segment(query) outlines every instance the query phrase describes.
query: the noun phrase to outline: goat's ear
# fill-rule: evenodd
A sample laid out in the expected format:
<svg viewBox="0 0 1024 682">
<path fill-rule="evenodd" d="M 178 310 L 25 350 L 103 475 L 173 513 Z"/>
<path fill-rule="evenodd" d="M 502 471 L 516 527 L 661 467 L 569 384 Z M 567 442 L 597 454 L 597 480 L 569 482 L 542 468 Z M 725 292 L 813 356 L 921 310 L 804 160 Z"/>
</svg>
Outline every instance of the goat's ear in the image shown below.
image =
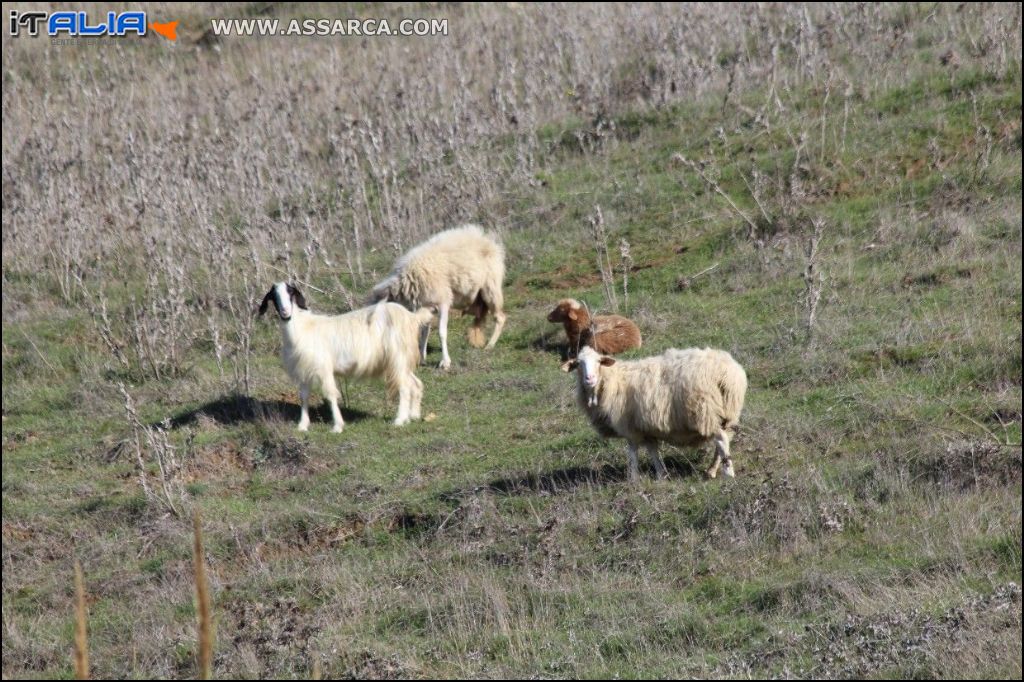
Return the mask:
<svg viewBox="0 0 1024 682">
<path fill-rule="evenodd" d="M 274 289 L 273 286 L 267 294 L 266 294 L 261 303 L 258 310 L 258 315 L 261 316 L 266 313 L 269 304 L 273 297 L 274 293 Z"/>
<path fill-rule="evenodd" d="M 577 321 L 578 319 L 578 313 L 574 310 L 570 308 L 567 313 L 568 317 L 573 321 Z"/>
<path fill-rule="evenodd" d="M 614 365 L 617 361 L 613 358 L 608 356 L 602 356 L 600 359 L 600 364 L 603 366 L 610 366 Z"/>
<path fill-rule="evenodd" d="M 576 369 L 579 363 L 578 360 L 569 360 L 561 365 L 561 370 L 568 373 Z"/>
<path fill-rule="evenodd" d="M 301 309 L 308 310 L 307 304 L 303 295 L 297 288 L 292 285 L 288 285 L 289 293 L 296 306 Z"/>
</svg>

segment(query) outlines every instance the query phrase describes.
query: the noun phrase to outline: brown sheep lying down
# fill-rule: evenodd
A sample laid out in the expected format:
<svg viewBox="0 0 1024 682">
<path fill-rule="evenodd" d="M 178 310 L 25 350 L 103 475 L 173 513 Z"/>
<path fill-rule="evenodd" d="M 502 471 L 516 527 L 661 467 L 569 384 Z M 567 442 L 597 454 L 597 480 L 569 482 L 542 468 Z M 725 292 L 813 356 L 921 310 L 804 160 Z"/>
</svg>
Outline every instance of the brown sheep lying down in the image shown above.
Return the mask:
<svg viewBox="0 0 1024 682">
<path fill-rule="evenodd" d="M 576 357 L 580 349 L 585 346 L 591 346 L 599 353 L 607 355 L 620 353 L 633 348 L 640 348 L 642 344 L 641 334 L 637 325 L 627 318 L 617 315 L 599 315 L 592 318 L 585 306 L 575 299 L 562 299 L 548 316 L 548 322 L 563 324 L 569 343 L 569 357 Z"/>
</svg>

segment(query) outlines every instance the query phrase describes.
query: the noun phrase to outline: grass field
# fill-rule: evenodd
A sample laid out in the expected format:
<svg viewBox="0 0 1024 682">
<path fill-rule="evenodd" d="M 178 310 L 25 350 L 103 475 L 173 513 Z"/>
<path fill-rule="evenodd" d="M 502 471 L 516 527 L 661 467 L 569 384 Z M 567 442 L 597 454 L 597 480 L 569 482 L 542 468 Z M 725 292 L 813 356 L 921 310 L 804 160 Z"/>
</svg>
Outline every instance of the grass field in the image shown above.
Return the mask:
<svg viewBox="0 0 1024 682">
<path fill-rule="evenodd" d="M 150 7 L 157 18 L 182 15 L 180 43 L 171 48 L 152 36 L 119 47 L 61 48 L 3 35 L 3 677 L 67 678 L 73 674 L 74 560 L 81 561 L 87 593 L 90 657 L 95 677 L 191 677 L 198 674 L 191 513 L 201 513 L 215 624 L 216 677 L 727 677 L 1021 677 L 1021 7 L 911 5 L 815 8 L 617 7 L 277 6 L 255 3 L 243 9 Z M 500 232 L 507 251 L 507 330 L 493 352 L 468 347 L 463 319 L 451 325 L 452 370 L 440 372 L 436 334 L 420 375 L 431 420 L 393 428 L 394 406 L 377 383 L 345 385 L 345 433 L 331 434 L 329 411 L 317 409 L 309 433 L 297 433 L 298 393 L 281 368 L 278 324 L 250 313 L 274 280 L 297 277 L 314 312 L 344 312 L 420 237 L 468 219 Z M 674 347 L 726 348 L 745 367 L 751 383 L 734 450 L 736 479 L 705 481 L 710 452 L 662 448 L 671 476 L 659 482 L 642 458 L 640 484 L 626 483 L 624 442 L 600 440 L 575 405 L 574 378 L 559 372 L 565 334 L 544 317 L 564 295 L 634 318 L 645 335 L 640 357 Z M 209 17 L 345 15 L 451 16 L 453 38 L 332 40 L 228 39 L 203 47 Z"/>
</svg>

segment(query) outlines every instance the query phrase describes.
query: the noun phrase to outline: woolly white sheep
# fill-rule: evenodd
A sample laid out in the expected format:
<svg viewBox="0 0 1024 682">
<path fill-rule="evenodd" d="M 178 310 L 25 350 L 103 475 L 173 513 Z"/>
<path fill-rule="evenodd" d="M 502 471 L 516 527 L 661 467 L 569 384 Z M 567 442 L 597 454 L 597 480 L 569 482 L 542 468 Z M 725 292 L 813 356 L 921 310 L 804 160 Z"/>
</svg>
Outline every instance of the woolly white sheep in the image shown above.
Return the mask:
<svg viewBox="0 0 1024 682">
<path fill-rule="evenodd" d="M 305 432 L 309 426 L 308 401 L 311 388 L 318 385 L 331 407 L 334 433 L 343 431 L 344 423 L 338 404 L 339 393 L 334 374 L 355 378 L 384 377 L 389 395 L 399 394 L 399 406 L 394 425 L 402 425 L 420 417 L 423 385 L 413 372 L 418 362 L 417 338 L 421 327 L 429 322 L 434 312 L 425 307 L 414 314 L 398 304 L 384 302 L 334 317 L 309 312 L 303 294 L 293 285 L 280 282 L 274 285 L 264 298 L 259 309 L 260 316 L 265 313 L 270 302 L 274 304 L 281 322 L 283 345 L 282 355 L 286 372 L 300 385 L 301 413 L 298 429 Z"/>
<path fill-rule="evenodd" d="M 706 473 L 711 478 L 716 477 L 720 464 L 725 476 L 734 476 L 729 447 L 732 429 L 737 425 L 743 405 L 747 386 L 746 372 L 727 352 L 711 349 L 670 349 L 661 355 L 633 361 L 618 361 L 584 346 L 576 359 L 563 363 L 562 370 L 568 372 L 578 369 L 577 400 L 596 430 L 604 437 L 621 437 L 627 439 L 630 481 L 638 478 L 637 448 L 642 444 L 647 449 L 658 478 L 668 474 L 657 451 L 661 441 L 680 446 L 693 446 L 712 440 L 715 445 L 715 460 Z"/>
<path fill-rule="evenodd" d="M 483 324 L 489 311 L 495 317 L 495 327 L 486 347 L 493 348 L 501 334 L 506 318 L 503 308 L 504 249 L 496 239 L 475 225 L 466 225 L 438 233 L 409 251 L 397 261 L 391 275 L 374 287 L 370 298 L 371 302 L 383 300 L 398 302 L 412 309 L 427 306 L 438 308 L 442 356 L 439 368 L 448 369 L 451 364 L 447 341 L 449 311 L 454 308 L 475 316 L 469 335 L 469 342 L 476 347 L 484 346 Z M 429 326 L 421 336 L 421 354 L 425 361 Z"/>
</svg>

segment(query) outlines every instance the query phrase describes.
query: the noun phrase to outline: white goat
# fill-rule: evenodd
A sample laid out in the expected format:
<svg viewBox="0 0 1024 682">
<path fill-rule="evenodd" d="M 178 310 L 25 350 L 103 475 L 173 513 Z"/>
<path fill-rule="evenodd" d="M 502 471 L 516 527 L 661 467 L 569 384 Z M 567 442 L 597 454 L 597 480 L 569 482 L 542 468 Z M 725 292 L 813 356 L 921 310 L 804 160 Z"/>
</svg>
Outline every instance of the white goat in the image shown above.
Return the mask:
<svg viewBox="0 0 1024 682">
<path fill-rule="evenodd" d="M 397 261 L 391 274 L 375 286 L 370 297 L 371 303 L 382 300 L 395 301 L 413 309 L 425 306 L 436 307 L 439 313 L 439 329 L 442 347 L 442 359 L 438 367 L 448 369 L 451 363 L 447 342 L 449 310 L 455 308 L 475 317 L 469 333 L 469 342 L 476 347 L 484 346 L 483 324 L 489 311 L 495 318 L 495 327 L 486 347 L 493 348 L 501 333 L 506 320 L 503 308 L 504 249 L 496 239 L 475 225 L 466 225 L 439 233 L 409 251 Z M 421 355 L 426 360 L 429 325 L 421 336 Z"/>
<path fill-rule="evenodd" d="M 305 432 L 309 426 L 308 401 L 311 388 L 317 384 L 331 407 L 334 433 L 343 431 L 344 423 L 338 404 L 339 393 L 334 373 L 353 378 L 384 377 L 390 395 L 398 394 L 400 403 L 394 425 L 402 425 L 420 417 L 423 385 L 414 373 L 418 358 L 417 338 L 420 328 L 431 320 L 434 311 L 424 308 L 414 314 L 399 304 L 382 302 L 376 305 L 333 317 L 310 312 L 300 291 L 292 285 L 281 282 L 275 284 L 263 299 L 258 313 L 262 316 L 273 301 L 281 322 L 283 345 L 282 355 L 286 372 L 300 385 L 301 413 L 298 429 Z"/>
<path fill-rule="evenodd" d="M 578 368 L 577 400 L 596 430 L 604 437 L 622 437 L 628 441 L 629 479 L 638 479 L 637 448 L 642 444 L 647 449 L 658 478 L 668 475 L 657 449 L 660 441 L 680 446 L 693 446 L 712 440 L 715 444 L 715 460 L 706 473 L 711 478 L 716 477 L 720 463 L 725 476 L 733 477 L 734 473 L 729 448 L 731 429 L 737 425 L 743 405 L 747 386 L 746 372 L 727 352 L 710 349 L 669 349 L 663 355 L 632 361 L 619 361 L 600 354 L 591 347 L 583 347 L 576 359 L 562 364 L 562 370 L 568 372 Z"/>
</svg>

